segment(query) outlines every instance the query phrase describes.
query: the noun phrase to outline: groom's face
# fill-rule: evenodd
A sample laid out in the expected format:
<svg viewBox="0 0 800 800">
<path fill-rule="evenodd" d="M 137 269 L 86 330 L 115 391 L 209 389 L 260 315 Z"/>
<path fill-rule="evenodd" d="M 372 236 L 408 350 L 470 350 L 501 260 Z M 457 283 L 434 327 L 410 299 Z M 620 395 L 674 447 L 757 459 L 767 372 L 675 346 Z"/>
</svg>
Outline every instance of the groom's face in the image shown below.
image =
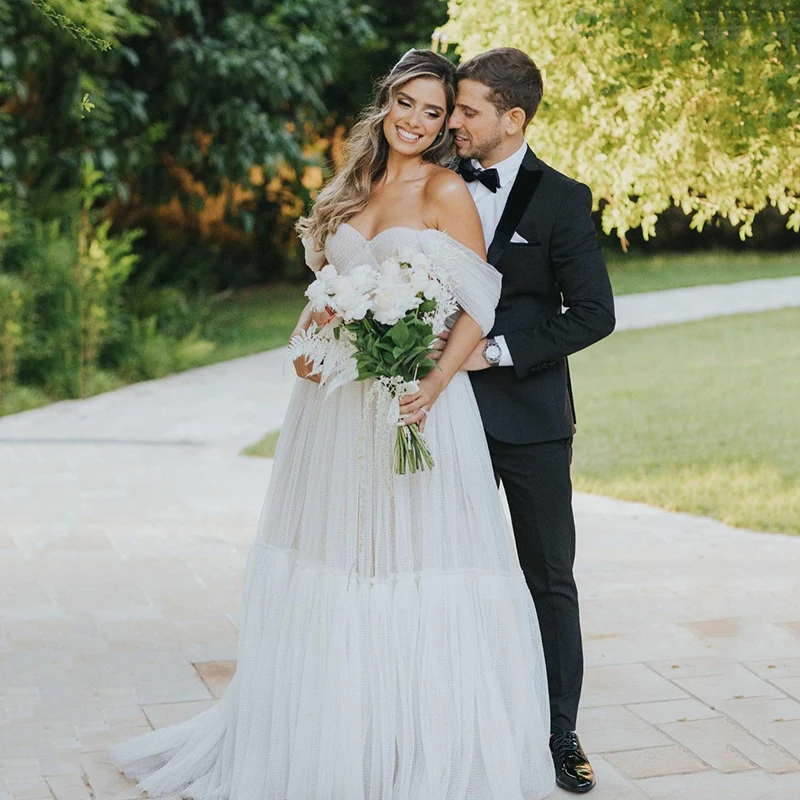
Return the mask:
<svg viewBox="0 0 800 800">
<path fill-rule="evenodd" d="M 456 149 L 459 157 L 469 159 L 474 158 L 481 162 L 492 161 L 492 153 L 503 145 L 501 116 L 489 98 L 490 90 L 485 84 L 469 79 L 460 79 L 458 86 L 458 91 L 455 108 L 450 118 L 450 126 L 453 131 Z"/>
</svg>

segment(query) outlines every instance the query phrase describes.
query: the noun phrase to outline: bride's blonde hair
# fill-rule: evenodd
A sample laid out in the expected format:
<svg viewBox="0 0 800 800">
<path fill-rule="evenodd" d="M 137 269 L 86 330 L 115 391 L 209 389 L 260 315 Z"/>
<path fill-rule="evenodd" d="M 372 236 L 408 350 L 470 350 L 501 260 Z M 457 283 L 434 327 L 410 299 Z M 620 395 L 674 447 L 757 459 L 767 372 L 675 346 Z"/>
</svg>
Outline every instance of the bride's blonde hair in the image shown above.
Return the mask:
<svg viewBox="0 0 800 800">
<path fill-rule="evenodd" d="M 364 208 L 368 201 L 375 183 L 384 175 L 389 149 L 383 130 L 383 121 L 390 111 L 398 90 L 412 80 L 419 78 L 433 78 L 442 81 L 446 98 L 446 113 L 442 128 L 434 142 L 422 155 L 423 160 L 443 165 L 452 158 L 452 136 L 448 128 L 448 119 L 454 107 L 456 90 L 455 68 L 445 57 L 430 50 L 411 50 L 397 63 L 389 74 L 378 83 L 373 102 L 361 114 L 346 143 L 344 166 L 320 193 L 310 215 L 299 220 L 296 227 L 299 235 L 312 237 L 315 248 L 322 251 L 326 238 L 335 232 L 338 227 Z"/>
</svg>

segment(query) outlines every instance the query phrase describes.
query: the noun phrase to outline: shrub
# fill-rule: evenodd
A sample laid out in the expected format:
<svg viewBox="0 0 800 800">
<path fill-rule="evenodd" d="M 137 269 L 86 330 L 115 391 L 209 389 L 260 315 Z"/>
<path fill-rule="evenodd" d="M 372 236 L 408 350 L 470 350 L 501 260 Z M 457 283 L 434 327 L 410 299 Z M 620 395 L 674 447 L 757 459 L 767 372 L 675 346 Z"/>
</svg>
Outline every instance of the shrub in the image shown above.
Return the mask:
<svg viewBox="0 0 800 800">
<path fill-rule="evenodd" d="M 29 297 L 29 287 L 23 280 L 14 275 L 0 274 L 0 398 L 15 382 L 17 373 L 18 351 L 23 342 L 23 325 L 26 307 Z"/>
</svg>

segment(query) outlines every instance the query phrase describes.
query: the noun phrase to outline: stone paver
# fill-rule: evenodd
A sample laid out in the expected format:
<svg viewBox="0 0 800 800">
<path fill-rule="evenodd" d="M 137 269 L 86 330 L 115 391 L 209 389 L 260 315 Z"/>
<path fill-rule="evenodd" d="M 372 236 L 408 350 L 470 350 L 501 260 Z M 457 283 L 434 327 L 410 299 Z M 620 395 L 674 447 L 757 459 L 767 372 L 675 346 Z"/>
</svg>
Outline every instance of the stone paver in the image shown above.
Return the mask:
<svg viewBox="0 0 800 800">
<path fill-rule="evenodd" d="M 115 773 L 104 759 L 107 745 L 187 718 L 210 706 L 226 687 L 235 667 L 237 623 L 244 564 L 271 471 L 271 462 L 238 456 L 240 448 L 280 425 L 294 377 L 275 351 L 135 386 L 85 401 L 65 403 L 0 420 L 0 800 L 128 800 L 138 796 L 131 783 Z M 580 539 L 578 565 L 586 648 L 586 678 L 580 731 L 600 777 L 594 800 L 646 798 L 786 798 L 796 796 L 800 778 L 800 619 L 796 567 L 800 560 L 800 539 L 731 529 L 714 521 L 593 496 L 577 495 L 576 510 Z"/>
</svg>

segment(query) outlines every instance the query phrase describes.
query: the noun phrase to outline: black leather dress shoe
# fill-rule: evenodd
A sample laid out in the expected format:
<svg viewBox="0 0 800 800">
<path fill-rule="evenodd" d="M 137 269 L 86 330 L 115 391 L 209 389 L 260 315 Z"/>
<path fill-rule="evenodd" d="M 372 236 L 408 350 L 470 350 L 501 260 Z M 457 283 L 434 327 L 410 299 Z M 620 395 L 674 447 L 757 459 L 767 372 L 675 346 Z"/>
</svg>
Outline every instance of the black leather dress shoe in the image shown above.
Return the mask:
<svg viewBox="0 0 800 800">
<path fill-rule="evenodd" d="M 576 793 L 586 793 L 594 787 L 596 782 L 593 770 L 580 744 L 577 734 L 573 731 L 555 731 L 550 738 L 550 748 L 554 762 L 557 785 L 568 791 Z"/>
</svg>

